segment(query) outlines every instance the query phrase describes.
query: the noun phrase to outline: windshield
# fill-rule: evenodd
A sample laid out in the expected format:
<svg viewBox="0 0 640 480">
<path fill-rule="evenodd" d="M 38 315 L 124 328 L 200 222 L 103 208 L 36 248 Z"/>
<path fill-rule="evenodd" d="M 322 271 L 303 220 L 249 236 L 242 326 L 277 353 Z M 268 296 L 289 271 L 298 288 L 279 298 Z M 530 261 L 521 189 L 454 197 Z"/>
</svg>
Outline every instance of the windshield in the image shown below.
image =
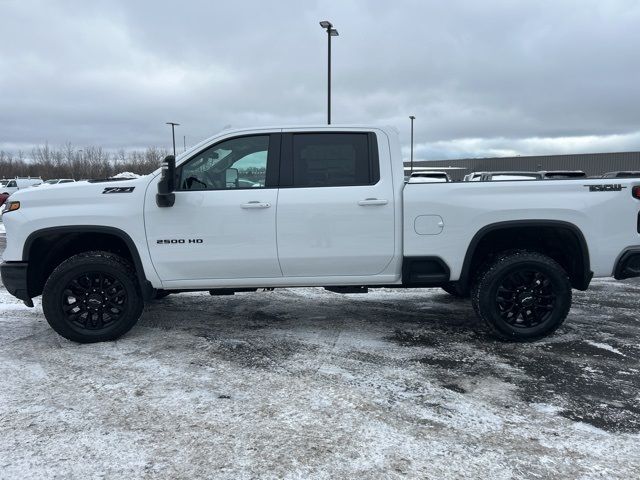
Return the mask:
<svg viewBox="0 0 640 480">
<path fill-rule="evenodd" d="M 50 180 L 48 180 L 43 183 L 45 184 L 54 184 L 58 183 L 58 180 L 54 179 Z"/>
</svg>

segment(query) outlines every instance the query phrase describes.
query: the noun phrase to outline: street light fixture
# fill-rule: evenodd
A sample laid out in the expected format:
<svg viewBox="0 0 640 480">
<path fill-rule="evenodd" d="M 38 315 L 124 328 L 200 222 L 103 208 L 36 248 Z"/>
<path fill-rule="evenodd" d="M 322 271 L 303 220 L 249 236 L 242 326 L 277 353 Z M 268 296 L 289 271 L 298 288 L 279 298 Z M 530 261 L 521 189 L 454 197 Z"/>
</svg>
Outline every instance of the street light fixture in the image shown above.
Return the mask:
<svg viewBox="0 0 640 480">
<path fill-rule="evenodd" d="M 330 126 L 331 122 L 331 37 L 339 35 L 338 31 L 334 28 L 331 22 L 325 20 L 320 22 L 320 26 L 327 31 L 328 45 L 328 60 L 327 75 L 328 73 L 327 82 L 327 122 Z"/>
<path fill-rule="evenodd" d="M 413 172 L 414 164 L 413 166 L 414 158 L 414 121 L 416 117 L 412 115 L 408 117 L 411 119 L 411 140 L 410 161 L 410 176 Z"/>
<path fill-rule="evenodd" d="M 175 139 L 175 126 L 179 126 L 181 124 L 172 122 L 166 122 L 167 125 L 171 125 L 172 133 L 173 150 L 173 154 L 174 158 L 176 154 Z"/>
</svg>

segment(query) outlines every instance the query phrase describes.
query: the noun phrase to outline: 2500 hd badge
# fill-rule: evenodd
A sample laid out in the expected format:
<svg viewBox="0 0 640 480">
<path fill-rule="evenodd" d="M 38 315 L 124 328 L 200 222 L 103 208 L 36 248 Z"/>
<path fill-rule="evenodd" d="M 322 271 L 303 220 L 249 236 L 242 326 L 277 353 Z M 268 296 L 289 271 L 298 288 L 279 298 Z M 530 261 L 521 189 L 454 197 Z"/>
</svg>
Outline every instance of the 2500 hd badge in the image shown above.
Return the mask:
<svg viewBox="0 0 640 480">
<path fill-rule="evenodd" d="M 156 244 L 187 244 L 185 243 L 192 244 L 200 244 L 204 243 L 203 239 L 158 239 Z"/>
</svg>

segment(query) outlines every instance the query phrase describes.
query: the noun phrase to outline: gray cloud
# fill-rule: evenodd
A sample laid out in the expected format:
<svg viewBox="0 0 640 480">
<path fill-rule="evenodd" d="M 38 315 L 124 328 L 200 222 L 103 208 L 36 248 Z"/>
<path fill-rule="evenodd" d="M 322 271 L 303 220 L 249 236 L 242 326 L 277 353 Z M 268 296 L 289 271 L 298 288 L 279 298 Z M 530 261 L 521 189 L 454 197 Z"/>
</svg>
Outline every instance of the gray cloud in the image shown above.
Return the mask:
<svg viewBox="0 0 640 480">
<path fill-rule="evenodd" d="M 460 1 L 332 1 L 138 2 L 119 0 L 96 2 L 66 1 L 0 1 L 3 22 L 0 43 L 0 148 L 27 148 L 38 143 L 96 144 L 109 148 L 169 145 L 168 120 L 182 123 L 177 132 L 193 143 L 227 126 L 322 123 L 325 118 L 326 38 L 317 21 L 330 18 L 341 33 L 334 41 L 334 123 L 393 124 L 400 129 L 405 146 L 408 140 L 408 114 L 416 115 L 417 154 L 422 158 L 634 149 L 640 149 L 640 64 L 636 60 L 640 39 L 640 3 L 634 0 L 580 0 L 513 2 L 508 0 Z"/>
</svg>

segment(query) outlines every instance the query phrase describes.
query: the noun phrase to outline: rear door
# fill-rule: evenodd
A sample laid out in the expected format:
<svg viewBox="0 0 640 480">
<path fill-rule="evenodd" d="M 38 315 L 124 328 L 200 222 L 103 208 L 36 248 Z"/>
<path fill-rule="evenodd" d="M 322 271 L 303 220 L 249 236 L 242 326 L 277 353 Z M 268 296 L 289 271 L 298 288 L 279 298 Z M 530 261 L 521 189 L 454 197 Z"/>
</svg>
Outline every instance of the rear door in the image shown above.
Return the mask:
<svg viewBox="0 0 640 480">
<path fill-rule="evenodd" d="M 283 275 L 287 277 L 348 276 L 371 276 L 381 273 L 394 257 L 395 233 L 394 195 L 391 168 L 388 159 L 381 163 L 378 155 L 380 138 L 374 132 L 354 131 L 327 131 L 323 132 L 285 131 L 283 139 L 277 218 L 278 253 Z"/>
</svg>

